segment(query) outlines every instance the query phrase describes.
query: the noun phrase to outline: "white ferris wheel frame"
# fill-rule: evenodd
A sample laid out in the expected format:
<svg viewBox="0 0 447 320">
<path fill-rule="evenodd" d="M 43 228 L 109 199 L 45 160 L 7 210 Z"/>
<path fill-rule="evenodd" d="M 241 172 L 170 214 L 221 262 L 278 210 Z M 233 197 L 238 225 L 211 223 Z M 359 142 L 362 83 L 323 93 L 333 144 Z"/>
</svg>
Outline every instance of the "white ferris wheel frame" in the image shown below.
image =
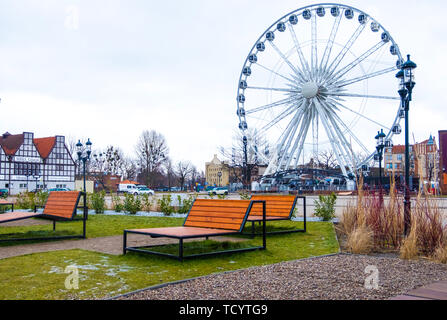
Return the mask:
<svg viewBox="0 0 447 320">
<path fill-rule="evenodd" d="M 383 99 L 400 100 L 398 94 L 394 97 L 385 96 L 353 94 L 344 90 L 346 86 L 396 71 L 403 60 L 399 47 L 387 30 L 368 14 L 351 6 L 334 3 L 323 3 L 306 6 L 288 13 L 274 23 L 260 36 L 251 49 L 245 61 L 240 75 L 237 93 L 237 113 L 239 121 L 239 129 L 245 134 L 248 129 L 247 115 L 279 106 L 287 106 L 285 110 L 257 132 L 260 136 L 287 116 L 294 115 L 281 136 L 280 142 L 269 157 L 250 145 L 251 150 L 268 165 L 265 175 L 270 175 L 276 172 L 296 169 L 308 134 L 312 130 L 314 155 L 318 152 L 318 128 L 320 121 L 325 130 L 338 163 L 345 177 L 370 163 L 374 158 L 375 152 L 371 153 L 340 118 L 336 111 L 342 108 L 388 130 L 386 138 L 389 142 L 395 134 L 400 134 L 400 106 L 392 126 L 388 127 L 344 105 L 342 97 L 356 97 L 370 99 Z M 385 45 L 390 43 L 394 46 L 397 62 L 395 67 L 391 67 L 350 79 L 343 79 L 343 76 Z M 366 27 L 374 22 L 378 33 L 381 29 L 388 39 L 381 41 L 345 66 L 338 68 L 346 54 Z M 331 62 L 330 58 L 340 24 L 347 10 L 364 16 L 365 22 L 361 23 L 349 40 Z M 318 60 L 317 47 L 317 12 L 318 8 L 331 9 L 337 7 L 339 12 L 335 19 L 322 59 Z M 250 87 L 247 81 L 251 75 L 251 67 L 253 63 L 289 82 L 289 88 Z M 302 16 L 307 9 L 310 13 L 311 27 L 311 58 L 306 60 L 291 21 L 292 17 Z M 249 110 L 245 110 L 245 93 L 247 89 L 283 92 L 288 94 L 287 98 Z M 281 74 L 257 62 L 257 55 L 265 50 L 266 42 L 270 45 L 282 60 L 292 70 L 292 75 Z M 293 64 L 283 52 L 267 37 L 274 37 L 276 32 L 283 32 L 289 30 L 294 43 L 294 47 L 298 55 L 300 64 Z M 350 138 L 355 140 L 368 155 L 364 160 L 357 159 L 343 132 L 349 133 Z M 325 92 L 320 92 L 320 83 L 324 83 Z M 258 44 L 264 45 L 264 50 L 258 50 Z M 284 30 L 279 30 L 281 22 L 285 26 Z"/>
</svg>

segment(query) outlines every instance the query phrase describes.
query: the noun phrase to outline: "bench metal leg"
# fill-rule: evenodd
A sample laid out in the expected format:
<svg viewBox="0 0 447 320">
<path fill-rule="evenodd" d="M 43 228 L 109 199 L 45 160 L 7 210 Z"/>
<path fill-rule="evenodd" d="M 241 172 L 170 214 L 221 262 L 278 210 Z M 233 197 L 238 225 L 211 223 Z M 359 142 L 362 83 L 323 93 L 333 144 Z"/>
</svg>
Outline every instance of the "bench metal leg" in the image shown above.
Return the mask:
<svg viewBox="0 0 447 320">
<path fill-rule="evenodd" d="M 123 255 L 126 255 L 127 251 L 126 248 L 127 250 L 127 233 L 128 232 L 124 231 L 123 238 Z"/>
<path fill-rule="evenodd" d="M 179 259 L 182 263 L 183 259 L 183 239 L 179 239 Z"/>
<path fill-rule="evenodd" d="M 53 231 L 56 231 L 56 220 L 53 220 Z"/>
</svg>

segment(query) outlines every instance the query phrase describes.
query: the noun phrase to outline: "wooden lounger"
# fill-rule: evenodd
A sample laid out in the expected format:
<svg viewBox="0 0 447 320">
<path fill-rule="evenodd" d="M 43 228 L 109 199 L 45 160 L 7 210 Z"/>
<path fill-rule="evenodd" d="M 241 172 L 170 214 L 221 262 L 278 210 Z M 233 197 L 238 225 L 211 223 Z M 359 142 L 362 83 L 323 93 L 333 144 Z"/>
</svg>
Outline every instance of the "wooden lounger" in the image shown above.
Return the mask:
<svg viewBox="0 0 447 320">
<path fill-rule="evenodd" d="M 216 252 L 206 253 L 184 256 L 183 249 L 183 243 L 184 239 L 203 238 L 209 239 L 209 237 L 218 236 L 240 234 L 244 227 L 250 212 L 254 204 L 259 204 L 264 213 L 262 221 L 264 221 L 264 231 L 265 233 L 265 201 L 235 200 L 220 200 L 196 199 L 182 227 L 161 228 L 124 230 L 123 241 L 123 255 L 130 251 L 160 255 L 178 259 L 181 261 L 186 258 L 232 252 L 250 251 L 259 249 L 266 250 L 266 238 L 264 233 L 263 247 L 254 247 Z M 136 247 L 127 247 L 127 234 L 133 234 L 146 235 L 155 238 L 171 238 L 179 240 L 179 254 L 176 255 L 147 250 L 153 247 L 161 247 L 158 245 L 154 246 Z"/>
<path fill-rule="evenodd" d="M 304 229 L 298 229 L 266 232 L 269 234 L 280 234 L 300 232 L 306 232 L 307 228 L 306 217 L 306 198 L 304 197 L 284 195 L 279 196 L 273 195 L 253 195 L 250 200 L 259 201 L 265 201 L 266 205 L 266 221 L 278 221 L 291 220 L 297 203 L 298 199 L 303 199 Z M 257 204 L 255 204 L 252 209 L 248 218 L 247 221 L 252 223 L 252 230 L 251 235 L 255 236 L 255 223 L 262 221 L 262 207 Z"/>
<path fill-rule="evenodd" d="M 37 212 L 37 207 L 34 208 L 34 212 L 9 212 L 4 214 L 0 214 L 0 224 L 10 222 L 33 218 L 45 218 L 53 220 L 53 231 L 56 231 L 56 221 L 76 221 L 75 217 L 76 217 L 78 206 L 81 196 L 84 195 L 84 203 L 85 205 L 86 196 L 83 192 L 72 191 L 64 192 L 51 192 L 44 207 L 44 209 L 42 213 Z M 66 239 L 81 238 L 86 238 L 86 221 L 88 218 L 88 211 L 86 205 L 83 206 L 83 218 L 78 220 L 83 220 L 83 231 L 82 235 L 70 236 L 62 236 L 54 237 L 25 239 L 20 238 L 0 240 L 0 242 L 17 241 L 40 240 Z"/>
</svg>

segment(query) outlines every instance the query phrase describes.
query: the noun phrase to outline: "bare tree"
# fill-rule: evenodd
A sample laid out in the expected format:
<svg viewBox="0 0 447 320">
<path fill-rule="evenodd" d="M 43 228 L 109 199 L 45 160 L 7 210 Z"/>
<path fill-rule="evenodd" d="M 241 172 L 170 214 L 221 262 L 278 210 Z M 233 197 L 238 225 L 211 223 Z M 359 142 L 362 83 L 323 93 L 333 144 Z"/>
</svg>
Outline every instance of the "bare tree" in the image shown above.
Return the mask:
<svg viewBox="0 0 447 320">
<path fill-rule="evenodd" d="M 230 164 L 230 183 L 241 182 L 249 182 L 254 168 L 259 165 L 265 165 L 269 164 L 264 160 L 269 158 L 269 144 L 264 136 L 258 134 L 256 130 L 250 129 L 245 134 L 239 131 L 234 134 L 232 147 L 228 148 L 220 147 L 220 153 L 225 160 Z M 244 137 L 246 137 L 246 145 L 244 144 Z M 245 173 L 245 169 L 248 171 Z"/>
<path fill-rule="evenodd" d="M 122 160 L 121 165 L 121 169 L 122 175 L 124 180 L 135 180 L 138 172 L 137 173 L 137 168 L 136 161 L 128 157 L 124 157 Z"/>
<path fill-rule="evenodd" d="M 192 164 L 188 161 L 179 161 L 176 165 L 176 170 L 175 170 L 178 177 L 179 181 L 181 185 L 182 191 L 184 188 L 185 182 L 188 178 L 190 175 L 192 171 Z"/>
<path fill-rule="evenodd" d="M 335 169 L 337 166 L 337 160 L 335 155 L 332 149 L 328 150 L 327 150 L 320 152 L 316 161 L 317 165 L 322 169 L 328 170 Z"/>
<path fill-rule="evenodd" d="M 159 170 L 162 166 L 168 157 L 169 149 L 165 137 L 153 130 L 149 131 L 144 131 L 141 135 L 137 143 L 136 148 L 136 152 L 141 168 L 144 179 L 146 185 L 150 186 L 154 183 L 154 179 L 155 175 Z"/>
<path fill-rule="evenodd" d="M 167 158 L 165 162 L 166 177 L 167 179 L 169 191 L 171 187 L 173 179 L 175 176 L 175 170 L 171 159 L 169 158 Z"/>
</svg>

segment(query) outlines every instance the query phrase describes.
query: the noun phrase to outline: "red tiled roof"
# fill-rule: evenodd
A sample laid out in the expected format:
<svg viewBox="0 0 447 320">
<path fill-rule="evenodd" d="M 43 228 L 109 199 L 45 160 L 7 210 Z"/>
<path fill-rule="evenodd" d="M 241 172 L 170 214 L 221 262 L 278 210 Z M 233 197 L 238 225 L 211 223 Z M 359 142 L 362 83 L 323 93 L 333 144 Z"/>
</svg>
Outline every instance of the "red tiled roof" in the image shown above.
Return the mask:
<svg viewBox="0 0 447 320">
<path fill-rule="evenodd" d="M 14 135 L 8 134 L 10 133 L 5 133 L 4 135 L 0 136 L 0 144 L 7 155 L 14 155 L 23 143 L 24 141 L 24 134 Z"/>
<path fill-rule="evenodd" d="M 49 155 L 53 148 L 56 142 L 56 137 L 48 137 L 46 138 L 36 138 L 33 140 L 36 147 L 40 155 L 43 159 L 46 159 Z"/>
<path fill-rule="evenodd" d="M 392 152 L 394 154 L 404 154 L 405 152 L 405 145 L 398 145 L 393 147 Z"/>
<path fill-rule="evenodd" d="M 133 184 L 137 185 L 140 183 L 136 182 L 127 180 L 123 181 L 119 184 Z"/>
</svg>

